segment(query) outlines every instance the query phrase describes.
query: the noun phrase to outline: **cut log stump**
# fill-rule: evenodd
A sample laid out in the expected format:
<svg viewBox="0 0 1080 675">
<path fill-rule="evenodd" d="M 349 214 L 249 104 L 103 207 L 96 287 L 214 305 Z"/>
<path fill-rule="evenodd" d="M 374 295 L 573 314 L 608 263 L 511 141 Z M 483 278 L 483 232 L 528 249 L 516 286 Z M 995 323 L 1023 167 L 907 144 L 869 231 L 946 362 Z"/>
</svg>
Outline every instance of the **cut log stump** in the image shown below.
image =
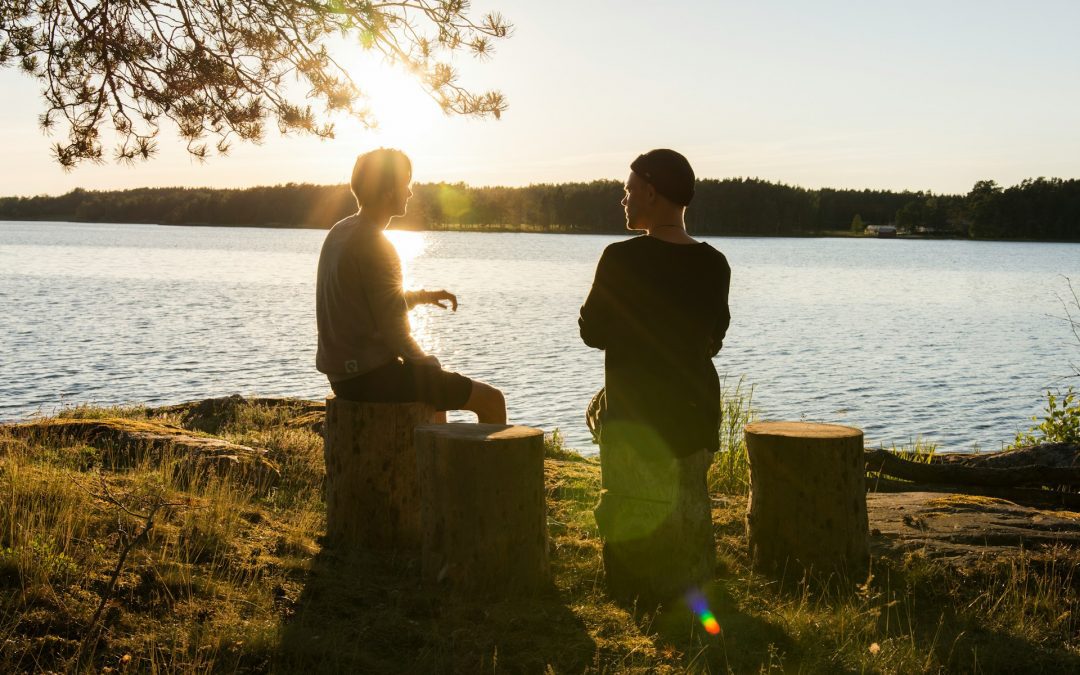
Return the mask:
<svg viewBox="0 0 1080 675">
<path fill-rule="evenodd" d="M 422 551 L 422 574 L 427 582 L 445 582 L 459 590 L 492 593 L 534 591 L 549 580 L 545 501 L 543 431 L 529 427 L 486 424 L 454 423 L 426 425 L 416 429 L 417 462 L 421 495 Z"/>
<path fill-rule="evenodd" d="M 430 422 L 434 413 L 432 406 L 419 403 L 363 403 L 344 400 L 331 395 L 326 400 L 324 453 L 326 462 L 327 537 L 330 545 L 344 549 L 410 550 L 419 548 L 420 506 L 413 435 L 416 427 Z"/>
<path fill-rule="evenodd" d="M 747 425 L 745 430 L 750 469 L 751 488 L 747 519 L 747 533 L 754 567 L 764 572 L 788 578 L 802 578 L 806 573 L 816 579 L 827 579 L 836 575 L 858 581 L 865 578 L 869 562 L 869 538 L 865 491 L 863 435 L 859 429 L 835 425 L 787 422 L 762 422 Z"/>
</svg>

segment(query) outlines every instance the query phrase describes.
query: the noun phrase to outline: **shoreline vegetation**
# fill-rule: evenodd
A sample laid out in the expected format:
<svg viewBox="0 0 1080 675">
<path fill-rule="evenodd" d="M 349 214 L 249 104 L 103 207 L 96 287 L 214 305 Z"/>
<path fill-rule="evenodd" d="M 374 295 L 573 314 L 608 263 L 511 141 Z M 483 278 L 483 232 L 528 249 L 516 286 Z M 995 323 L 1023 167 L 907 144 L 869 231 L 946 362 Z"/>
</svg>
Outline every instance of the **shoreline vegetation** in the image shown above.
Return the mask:
<svg viewBox="0 0 1080 675">
<path fill-rule="evenodd" d="M 699 179 L 693 206 L 686 212 L 689 231 L 702 236 L 866 236 L 866 225 L 892 225 L 905 237 L 1066 242 L 1080 241 L 1080 179 L 1032 178 L 1005 189 L 992 181 L 980 181 L 964 196 L 909 191 L 809 189 L 756 179 Z M 186 188 L 144 188 L 115 191 L 74 190 L 62 196 L 0 197 L 0 220 L 47 221 L 326 229 L 356 209 L 347 185 L 291 184 L 240 189 Z M 584 183 L 540 184 L 523 187 L 471 187 L 465 184 L 431 183 L 414 184 L 408 215 L 394 222 L 397 229 L 466 231 L 619 234 L 625 233 L 621 183 L 610 179 Z"/>
<path fill-rule="evenodd" d="M 1077 672 L 1080 666 L 1080 523 L 1070 539 L 1061 530 L 1080 519 L 1074 511 L 1034 512 L 1057 520 L 1042 543 L 1003 544 L 993 528 L 1004 501 L 965 495 L 871 495 L 872 575 L 850 592 L 771 580 L 752 571 L 743 533 L 749 483 L 740 425 L 753 419 L 752 390 L 737 388 L 725 394 L 722 447 L 709 474 L 718 562 L 713 581 L 701 590 L 722 631 L 710 635 L 685 606 L 653 607 L 616 604 L 604 592 L 601 553 L 591 512 L 600 490 L 598 463 L 565 447 L 556 431 L 546 438 L 545 476 L 553 584 L 538 596 L 491 601 L 420 584 L 417 558 L 408 554 L 342 554 L 324 548 L 322 403 L 297 400 L 224 398 L 156 408 L 71 408 L 27 425 L 0 425 L 0 670 L 7 672 L 531 672 L 542 673 L 811 672 Z M 189 449 L 208 445 L 251 450 L 275 472 L 230 471 L 228 455 L 214 452 L 212 463 L 193 463 Z M 975 518 L 968 554 L 958 557 L 930 543 L 927 534 L 938 520 L 946 526 Z M 183 434 L 185 446 L 149 443 L 164 432 Z M 132 442 L 91 430 L 120 427 Z"/>
</svg>

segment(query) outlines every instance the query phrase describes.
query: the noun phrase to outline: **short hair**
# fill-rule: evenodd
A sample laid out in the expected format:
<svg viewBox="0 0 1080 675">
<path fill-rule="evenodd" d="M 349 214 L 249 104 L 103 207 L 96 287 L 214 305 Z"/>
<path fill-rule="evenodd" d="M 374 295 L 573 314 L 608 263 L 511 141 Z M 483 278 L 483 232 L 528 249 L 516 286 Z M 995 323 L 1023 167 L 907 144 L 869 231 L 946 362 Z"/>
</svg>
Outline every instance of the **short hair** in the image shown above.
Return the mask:
<svg viewBox="0 0 1080 675">
<path fill-rule="evenodd" d="M 351 190 L 359 207 L 375 200 L 389 190 L 404 177 L 411 177 L 411 162 L 406 154 L 400 150 L 387 148 L 379 148 L 358 156 L 353 168 L 350 183 Z"/>
</svg>

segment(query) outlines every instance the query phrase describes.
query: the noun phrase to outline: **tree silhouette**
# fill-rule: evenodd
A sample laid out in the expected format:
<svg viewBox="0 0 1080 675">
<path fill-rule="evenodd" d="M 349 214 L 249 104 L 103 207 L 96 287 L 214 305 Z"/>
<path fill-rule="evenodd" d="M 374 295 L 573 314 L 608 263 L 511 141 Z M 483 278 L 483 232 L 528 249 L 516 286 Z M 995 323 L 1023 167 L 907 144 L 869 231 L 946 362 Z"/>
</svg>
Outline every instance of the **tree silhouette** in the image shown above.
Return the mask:
<svg viewBox="0 0 1080 675">
<path fill-rule="evenodd" d="M 191 154 L 200 159 L 211 153 L 209 142 L 223 155 L 233 140 L 259 141 L 270 119 L 285 133 L 296 131 L 332 138 L 334 129 L 327 116 L 337 112 L 350 114 L 369 126 L 374 122 L 357 81 L 327 50 L 327 43 L 342 35 L 410 70 L 446 113 L 498 117 L 507 104 L 499 91 L 474 93 L 462 86 L 447 58 L 458 51 L 488 57 L 494 40 L 510 36 L 511 24 L 497 12 L 472 19 L 468 0 L 405 0 L 398 2 L 355 0 L 5 0 L 0 3 L 0 65 L 16 66 L 43 82 L 46 109 L 40 120 L 46 130 L 65 125 L 67 138 L 53 147 L 57 161 L 66 168 L 103 158 L 101 129 L 111 128 L 119 139 L 114 158 L 123 162 L 152 157 L 163 119 L 175 123 Z M 306 100 L 320 102 L 325 110 L 315 111 Z"/>
<path fill-rule="evenodd" d="M 1004 190 L 991 181 L 980 181 L 969 195 L 823 189 L 812 190 L 754 179 L 723 179 L 699 179 L 686 222 L 695 235 L 801 236 L 850 228 L 861 233 L 866 224 L 894 224 L 927 236 L 1080 241 L 1080 179 L 1032 178 Z M 0 220 L 68 220 L 97 222 L 274 226 L 327 228 L 357 208 L 348 185 L 290 184 L 239 189 L 182 188 L 146 188 L 105 192 L 76 189 L 62 196 L 0 197 Z M 588 183 L 535 184 L 524 187 L 474 187 L 461 183 L 414 183 L 407 216 L 395 221 L 395 227 L 494 231 L 503 230 L 626 234 L 625 215 L 621 206 L 622 181 L 601 180 Z"/>
<path fill-rule="evenodd" d="M 863 234 L 865 230 L 865 225 L 862 219 L 860 214 L 856 213 L 853 217 L 851 223 L 850 229 L 853 234 Z"/>
</svg>

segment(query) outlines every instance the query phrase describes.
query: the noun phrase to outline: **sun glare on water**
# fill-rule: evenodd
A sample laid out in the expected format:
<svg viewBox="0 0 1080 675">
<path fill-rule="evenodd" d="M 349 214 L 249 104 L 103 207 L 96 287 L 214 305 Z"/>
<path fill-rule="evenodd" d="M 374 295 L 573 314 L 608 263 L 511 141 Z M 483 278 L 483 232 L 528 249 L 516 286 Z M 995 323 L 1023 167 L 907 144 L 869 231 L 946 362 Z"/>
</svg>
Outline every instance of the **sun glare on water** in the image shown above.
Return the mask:
<svg viewBox="0 0 1080 675">
<path fill-rule="evenodd" d="M 407 290 L 417 289 L 418 285 L 413 278 L 411 273 L 412 263 L 425 252 L 428 244 L 423 233 L 411 231 L 385 230 L 384 233 L 395 248 L 401 261 L 403 286 Z M 410 312 L 410 322 L 414 338 L 428 351 L 439 351 L 441 343 L 437 335 L 432 333 L 429 326 L 431 312 L 422 310 Z"/>
<path fill-rule="evenodd" d="M 427 246 L 423 233 L 419 232 L 395 230 L 387 230 L 383 232 L 395 248 L 401 261 L 404 288 L 409 288 L 412 282 L 410 271 L 412 261 L 422 254 Z"/>
</svg>

